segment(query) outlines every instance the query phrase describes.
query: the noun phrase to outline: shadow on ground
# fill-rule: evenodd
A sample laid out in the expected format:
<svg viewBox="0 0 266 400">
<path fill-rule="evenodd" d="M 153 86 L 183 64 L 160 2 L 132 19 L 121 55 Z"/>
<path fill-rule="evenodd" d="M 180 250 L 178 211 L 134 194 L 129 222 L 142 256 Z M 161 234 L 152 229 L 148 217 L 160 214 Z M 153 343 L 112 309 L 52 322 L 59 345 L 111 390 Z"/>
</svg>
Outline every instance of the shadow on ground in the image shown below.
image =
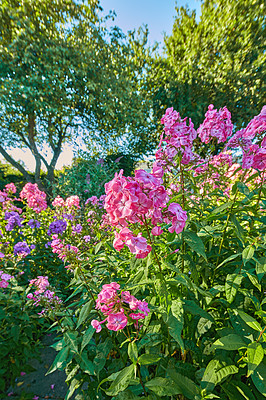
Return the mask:
<svg viewBox="0 0 266 400">
<path fill-rule="evenodd" d="M 5 400 L 53 400 L 51 399 L 63 400 L 67 392 L 68 388 L 67 384 L 65 382 L 66 376 L 64 371 L 59 371 L 57 370 L 46 376 L 48 370 L 52 364 L 56 356 L 57 352 L 49 346 L 54 343 L 56 336 L 53 334 L 44 336 L 42 341 L 43 347 L 41 350 L 41 356 L 40 361 L 34 359 L 30 361 L 30 365 L 34 368 L 34 371 L 19 377 L 16 382 L 16 385 L 8 390 L 7 396 Z"/>
</svg>

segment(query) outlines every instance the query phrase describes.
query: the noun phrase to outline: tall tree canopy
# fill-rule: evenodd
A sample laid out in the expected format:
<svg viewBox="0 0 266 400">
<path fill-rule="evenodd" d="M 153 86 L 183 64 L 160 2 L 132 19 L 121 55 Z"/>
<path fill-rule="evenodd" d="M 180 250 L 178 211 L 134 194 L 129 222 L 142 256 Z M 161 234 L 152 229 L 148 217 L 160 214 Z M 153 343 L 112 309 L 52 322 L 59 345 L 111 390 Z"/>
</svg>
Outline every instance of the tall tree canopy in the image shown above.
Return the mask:
<svg viewBox="0 0 266 400">
<path fill-rule="evenodd" d="M 265 63 L 266 59 L 265 44 L 265 13 L 266 9 L 264 0 L 205 0 L 201 6 L 202 13 L 198 23 L 195 12 L 183 7 L 176 9 L 177 13 L 171 35 L 165 38 L 165 57 L 156 59 L 154 71 L 154 109 L 159 119 L 166 107 L 172 106 L 184 116 L 189 116 L 197 127 L 202 121 L 209 104 L 213 103 L 218 108 L 226 105 L 232 114 L 235 125 L 239 127 L 246 123 L 255 115 L 259 113 L 265 101 Z"/>
<path fill-rule="evenodd" d="M 0 151 L 3 157 L 20 171 L 28 182 L 32 179 L 25 167 L 11 157 L 9 150 L 13 147 L 28 148 L 34 156 L 36 164 L 35 169 L 35 182 L 41 184 L 40 173 L 42 165 L 46 166 L 48 183 L 52 183 L 54 178 L 54 170 L 64 142 L 73 142 L 75 138 L 70 128 L 81 124 L 89 133 L 89 140 L 92 146 L 95 139 L 102 144 L 111 142 L 117 143 L 117 138 L 123 132 L 128 138 L 129 145 L 138 148 L 146 147 L 145 126 L 138 136 L 130 135 L 139 128 L 140 120 L 145 120 L 145 107 L 139 93 L 143 86 L 140 78 L 142 66 L 137 66 L 132 58 L 133 46 L 145 46 L 145 33 L 142 38 L 127 41 L 119 29 L 113 28 L 110 32 L 105 29 L 99 16 L 100 7 L 98 0 L 89 0 L 83 3 L 73 0 L 2 0 L 0 7 Z M 47 144 L 52 152 L 52 159 L 48 161 L 42 150 Z"/>
</svg>

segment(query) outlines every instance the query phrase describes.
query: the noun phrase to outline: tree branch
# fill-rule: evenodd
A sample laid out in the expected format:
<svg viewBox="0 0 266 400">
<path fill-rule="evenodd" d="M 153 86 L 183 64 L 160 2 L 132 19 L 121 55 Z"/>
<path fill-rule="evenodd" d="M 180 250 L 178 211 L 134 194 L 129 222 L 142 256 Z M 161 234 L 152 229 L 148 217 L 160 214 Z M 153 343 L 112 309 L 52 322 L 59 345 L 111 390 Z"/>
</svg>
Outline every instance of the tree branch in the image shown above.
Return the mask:
<svg viewBox="0 0 266 400">
<path fill-rule="evenodd" d="M 33 182 L 33 180 L 29 173 L 26 170 L 21 164 L 17 162 L 6 152 L 4 148 L 0 145 L 0 152 L 5 159 L 15 168 L 20 172 L 22 173 L 24 178 L 29 182 Z"/>
</svg>

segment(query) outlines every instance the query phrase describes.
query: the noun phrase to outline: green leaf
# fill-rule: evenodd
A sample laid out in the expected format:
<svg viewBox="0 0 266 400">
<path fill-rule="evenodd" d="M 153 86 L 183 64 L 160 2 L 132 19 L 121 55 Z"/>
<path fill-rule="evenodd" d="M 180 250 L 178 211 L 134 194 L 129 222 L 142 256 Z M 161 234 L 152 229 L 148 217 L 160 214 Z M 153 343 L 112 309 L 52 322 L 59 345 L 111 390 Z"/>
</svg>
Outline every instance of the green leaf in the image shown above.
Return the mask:
<svg viewBox="0 0 266 400">
<path fill-rule="evenodd" d="M 195 232 L 186 230 L 187 231 L 183 231 L 183 235 L 184 239 L 186 242 L 190 247 L 190 248 L 198 254 L 202 256 L 207 260 L 207 257 L 205 252 L 204 245 L 200 237 Z"/>
<path fill-rule="evenodd" d="M 69 346 L 65 347 L 57 354 L 57 355 L 52 365 L 46 374 L 47 375 L 53 372 L 58 369 L 61 370 L 63 370 L 66 364 L 70 350 Z"/>
<path fill-rule="evenodd" d="M 85 373 L 89 375 L 93 375 L 95 374 L 95 370 L 93 362 L 87 358 L 89 357 L 87 355 L 85 352 L 80 355 L 79 353 L 76 357 L 78 361 L 80 367 Z"/>
<path fill-rule="evenodd" d="M 99 251 L 102 245 L 102 242 L 99 242 L 95 247 L 95 253 L 96 255 Z"/>
<path fill-rule="evenodd" d="M 120 392 L 126 389 L 134 375 L 134 372 L 135 368 L 133 364 L 127 367 L 126 367 L 122 370 L 119 373 L 108 389 L 108 390 L 105 391 L 107 395 L 111 396 L 115 396 Z"/>
<path fill-rule="evenodd" d="M 263 359 L 264 357 L 264 351 L 260 343 L 254 342 L 248 346 L 247 351 L 248 368 L 248 372 L 247 376 L 250 376 L 256 369 Z"/>
<path fill-rule="evenodd" d="M 254 254 L 254 247 L 251 245 L 248 246 L 244 249 L 242 253 L 242 257 L 244 264 L 245 266 L 247 262 L 251 259 L 252 259 L 252 258 Z"/>
<path fill-rule="evenodd" d="M 145 383 L 145 387 L 151 390 L 158 396 L 171 396 L 175 395 L 180 394 L 182 393 L 180 389 L 175 383 L 174 381 L 166 378 L 161 377 L 157 377 Z"/>
<path fill-rule="evenodd" d="M 81 347 L 81 353 L 82 351 L 87 345 L 90 341 L 95 331 L 93 327 L 91 325 L 86 331 L 84 335 L 83 336 Z"/>
<path fill-rule="evenodd" d="M 243 182 L 237 182 L 237 187 L 240 193 L 244 194 L 245 196 L 249 196 L 250 192 L 250 191 L 247 185 Z"/>
<path fill-rule="evenodd" d="M 128 347 L 128 355 L 130 359 L 133 363 L 135 365 L 136 365 L 138 357 L 138 351 L 137 346 L 135 342 L 129 342 Z"/>
<path fill-rule="evenodd" d="M 71 381 L 71 382 L 70 386 L 66 394 L 65 399 L 66 400 L 70 399 L 73 394 L 77 388 L 81 386 L 82 382 L 82 381 L 75 378 Z"/>
<path fill-rule="evenodd" d="M 154 364 L 158 362 L 162 358 L 158 355 L 154 354 L 144 354 L 139 357 L 138 362 L 141 365 L 145 365 Z"/>
<path fill-rule="evenodd" d="M 230 202 L 227 202 L 216 208 L 212 211 L 212 214 L 219 214 L 223 211 L 230 207 L 232 207 L 230 206 L 234 203 L 232 201 L 228 201 Z"/>
<path fill-rule="evenodd" d="M 170 377 L 178 387 L 179 387 L 182 394 L 189 399 L 193 400 L 198 396 L 200 395 L 200 388 L 190 379 L 185 376 L 180 374 L 181 373 L 176 372 L 176 370 L 171 367 L 167 369 L 167 372 Z"/>
<path fill-rule="evenodd" d="M 264 363 L 261 363 L 255 370 L 251 375 L 253 383 L 261 394 L 266 397 L 266 367 Z"/>
<path fill-rule="evenodd" d="M 245 323 L 253 329 L 258 331 L 261 332 L 262 330 L 262 328 L 260 324 L 252 317 L 244 312 L 240 310 L 238 310 L 238 312 L 239 316 L 243 319 Z"/>
<path fill-rule="evenodd" d="M 76 365 L 70 372 L 67 376 L 67 377 L 65 381 L 66 382 L 67 382 L 73 378 L 77 373 L 79 369 L 79 365 Z"/>
<path fill-rule="evenodd" d="M 246 273 L 251 283 L 260 291 L 261 291 L 261 286 L 258 281 L 257 277 L 253 275 L 246 271 Z"/>
<path fill-rule="evenodd" d="M 183 324 L 184 323 L 183 316 L 183 307 L 181 299 L 177 299 L 172 302 L 171 311 L 169 315 L 167 320 L 167 324 L 169 328 L 169 332 L 172 337 L 176 340 L 180 347 L 182 352 L 184 351 L 184 343 L 181 334 L 182 334 Z"/>
<path fill-rule="evenodd" d="M 211 347 L 211 349 L 215 349 L 232 350 L 237 350 L 240 348 L 247 347 L 247 346 L 240 336 L 239 336 L 235 334 L 230 334 L 226 336 L 224 336 L 215 341 Z"/>
<path fill-rule="evenodd" d="M 77 328 L 88 318 L 93 306 L 93 300 L 91 300 L 85 304 L 81 309 L 79 316 L 78 322 L 77 324 Z"/>
<path fill-rule="evenodd" d="M 216 269 L 220 268 L 222 266 L 228 262 L 236 258 L 242 254 L 240 253 L 236 253 L 238 254 L 234 254 L 225 259 L 223 262 L 218 265 Z"/>
<path fill-rule="evenodd" d="M 263 258 L 258 259 L 256 263 L 256 272 L 259 282 L 261 281 L 263 277 L 266 272 L 266 257 L 261 257 Z"/>
<path fill-rule="evenodd" d="M 111 338 L 107 338 L 105 341 L 97 346 L 97 352 L 93 362 L 94 364 L 95 370 L 98 374 L 104 367 L 107 359 L 107 357 L 112 348 L 112 342 Z"/>
<path fill-rule="evenodd" d="M 202 379 L 201 384 L 202 389 L 206 389 L 207 392 L 211 392 L 217 384 L 221 383 L 227 376 L 234 374 L 238 372 L 238 368 L 234 365 L 228 365 L 227 366 L 225 362 L 220 362 L 219 360 L 213 359 L 208 364 L 205 371 Z"/>
<path fill-rule="evenodd" d="M 232 303 L 236 295 L 238 289 L 241 284 L 243 277 L 242 275 L 236 274 L 228 274 L 226 278 L 225 286 L 225 290 L 226 298 L 229 303 Z"/>
<path fill-rule="evenodd" d="M 214 321 L 213 317 L 199 306 L 192 300 L 183 300 L 184 310 L 186 312 L 188 312 L 194 315 L 198 315 L 213 322 L 215 322 Z"/>
<path fill-rule="evenodd" d="M 76 353 L 78 353 L 79 352 L 78 347 L 78 333 L 76 332 L 68 332 L 64 333 L 64 338 L 67 344 L 69 345 L 70 349 Z"/>
</svg>

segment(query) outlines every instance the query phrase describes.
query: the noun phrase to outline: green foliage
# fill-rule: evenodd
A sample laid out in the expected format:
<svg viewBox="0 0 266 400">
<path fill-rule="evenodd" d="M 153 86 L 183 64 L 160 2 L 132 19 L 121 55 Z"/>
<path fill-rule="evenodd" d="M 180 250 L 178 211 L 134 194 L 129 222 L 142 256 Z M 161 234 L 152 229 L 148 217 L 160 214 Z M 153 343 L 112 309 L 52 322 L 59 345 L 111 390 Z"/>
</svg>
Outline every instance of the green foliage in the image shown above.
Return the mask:
<svg viewBox="0 0 266 400">
<path fill-rule="evenodd" d="M 79 157 L 74 159 L 71 165 L 63 168 L 62 170 L 57 172 L 56 181 L 53 188 L 54 196 L 59 195 L 65 197 L 73 195 L 77 195 L 84 200 L 91 196 L 95 196 L 99 197 L 105 193 L 104 188 L 105 183 L 109 182 L 113 177 L 115 172 L 119 172 L 121 168 L 130 175 L 134 167 L 135 163 L 134 158 L 129 155 L 125 155 L 121 153 L 110 155 L 105 158 L 97 158 L 89 156 L 87 152 L 80 152 Z"/>
<path fill-rule="evenodd" d="M 155 59 L 151 80 L 154 80 L 154 110 L 159 119 L 166 107 L 173 107 L 180 112 L 181 117 L 189 116 L 197 128 L 202 121 L 209 104 L 213 103 L 216 109 L 226 105 L 234 117 L 233 121 L 236 127 L 240 128 L 247 124 L 251 118 L 259 113 L 265 101 L 265 74 L 264 67 L 266 59 L 265 46 L 265 2 L 261 0 L 207 0 L 202 2 L 200 19 L 197 21 L 195 12 L 183 7 L 176 8 L 176 16 L 171 35 L 165 37 L 165 57 Z"/>
<path fill-rule="evenodd" d="M 34 180 L 41 185 L 40 176 L 41 167 L 47 170 L 46 177 L 49 185 L 54 181 L 54 170 L 64 142 L 74 143 L 80 134 L 80 127 L 84 133 L 84 138 L 91 151 L 95 154 L 99 153 L 99 148 L 109 148 L 109 152 L 114 153 L 121 149 L 143 153 L 150 143 L 146 135 L 149 111 L 149 100 L 145 93 L 142 76 L 145 65 L 136 61 L 137 53 L 146 48 L 147 32 L 143 31 L 126 38 L 116 26 L 108 31 L 99 14 L 101 9 L 97 0 L 89 0 L 81 3 L 73 0 L 61 1 L 39 0 L 34 2 L 27 0 L 21 3 L 16 0 L 3 0 L 0 7 L 0 55 L 1 59 L 0 72 L 0 152 L 5 159 L 21 172 L 27 181 L 33 180 L 25 167 L 11 157 L 8 150 L 12 147 L 26 148 L 30 150 L 35 160 Z M 46 155 L 48 148 L 52 155 L 51 161 Z"/>
<path fill-rule="evenodd" d="M 27 305 L 25 286 L 19 286 L 17 282 L 3 292 L 1 288 L 0 301 L 0 355 L 1 359 L 0 380 L 0 396 L 7 391 L 10 386 L 15 384 L 15 379 L 19 376 L 21 371 L 30 372 L 32 367 L 27 363 L 30 359 L 38 357 L 40 346 L 40 339 L 49 325 L 45 322 L 44 318 L 40 319 L 35 310 Z"/>
<path fill-rule="evenodd" d="M 218 188 L 209 193 L 208 201 L 191 203 L 189 195 L 185 199 L 189 217 L 185 230 L 181 234 L 170 233 L 163 227 L 165 234 L 152 239 L 153 251 L 146 259 L 137 259 L 126 250 L 116 253 L 110 243 L 113 233 L 99 229 L 96 234 L 100 241 L 96 246 L 85 251 L 86 262 L 73 265 L 75 271 L 71 286 L 73 293 L 66 302 L 66 308 L 74 311 L 72 319 L 62 317 L 62 345 L 51 370 L 66 368 L 69 394 L 82 395 L 85 382 L 90 386 L 89 398 L 114 399 L 180 399 L 191 400 L 216 399 L 262 399 L 265 394 L 265 384 L 263 378 L 265 371 L 265 303 L 263 289 L 265 282 L 265 262 L 264 258 L 266 230 L 265 221 L 257 212 L 265 186 L 261 183 L 257 186 L 249 180 L 249 193 L 243 193 L 240 185 L 236 185 L 229 200 Z M 143 327 L 138 332 L 130 322 L 124 332 L 112 332 L 104 328 L 97 334 L 90 325 L 91 320 L 100 317 L 94 306 L 99 287 L 114 280 L 120 283 L 122 290 L 128 290 L 138 298 L 145 298 L 149 305 L 151 313 L 143 320 Z M 201 189 L 200 177 L 195 185 L 193 179 L 186 170 L 185 186 L 188 192 L 192 189 L 194 195 Z M 175 201 L 182 201 L 182 193 L 176 193 Z M 176 245 L 180 250 L 175 253 Z"/>
</svg>

